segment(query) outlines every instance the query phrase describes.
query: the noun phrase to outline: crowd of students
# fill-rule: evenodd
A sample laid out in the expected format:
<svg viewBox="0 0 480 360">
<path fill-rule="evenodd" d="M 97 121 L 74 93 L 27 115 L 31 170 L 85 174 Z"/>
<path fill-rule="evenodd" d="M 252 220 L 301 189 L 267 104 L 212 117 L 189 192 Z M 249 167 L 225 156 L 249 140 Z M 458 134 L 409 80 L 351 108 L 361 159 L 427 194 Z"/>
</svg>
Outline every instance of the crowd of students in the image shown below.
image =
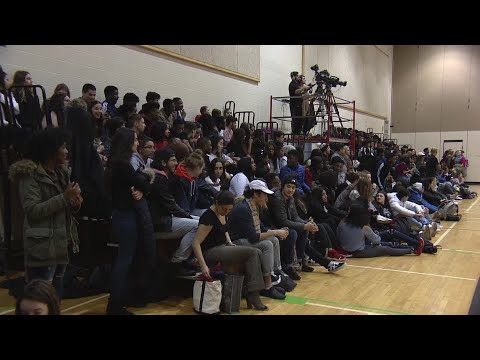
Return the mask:
<svg viewBox="0 0 480 360">
<path fill-rule="evenodd" d="M 220 110 L 202 106 L 199 115 L 187 117 L 182 98 L 164 99 L 160 108 L 160 94 L 148 91 L 145 102 L 137 112 L 138 95 L 130 93 L 124 94 L 122 106 L 115 107 L 120 95 L 117 86 L 108 86 L 104 89 L 105 101 L 96 101 L 96 87 L 92 84 L 84 84 L 81 98 L 70 100 L 70 92 L 66 84 L 59 84 L 51 98 L 42 106 L 28 88 L 21 93 L 13 92 L 17 111 L 9 118 L 8 106 L 2 106 L 3 123 L 22 131 L 28 140 L 25 146 L 12 145 L 22 159 L 10 165 L 10 180 L 18 187 L 24 215 L 24 246 L 27 280 L 43 279 L 52 283 L 60 301 L 62 297 L 62 278 L 69 260 L 68 253 L 83 250 L 78 241 L 75 219 L 111 219 L 112 238 L 118 243 L 118 252 L 112 272 L 107 314 L 131 314 L 125 306 L 144 306 L 151 301 L 148 290 L 157 266 L 157 243 L 179 238 L 179 245 L 168 260 L 177 275 L 189 275 L 200 272 L 209 277 L 209 268 L 217 262 L 224 264 L 240 264 L 245 274 L 247 305 L 258 310 L 267 310 L 260 296 L 283 300 L 301 278 L 301 272 L 313 272 L 312 261 L 333 273 L 345 268 L 348 257 L 421 255 L 429 241 L 441 229 L 439 208 L 445 203 L 469 191 L 463 180 L 468 164 L 462 152 L 448 153 L 438 162 L 436 148 L 419 152 L 359 132 L 359 146 L 354 150 L 343 144 L 318 144 L 306 160 L 303 150 L 287 144 L 281 131 L 270 134 L 247 123 L 239 124 L 229 109 Z M 17 71 L 13 79 L 25 85 L 31 84 L 31 74 Z M 135 293 L 132 301 L 127 284 L 135 263 Z M 35 115 L 31 101 L 37 103 L 40 114 Z M 9 89 L 3 72 L 2 90 Z"/>
</svg>

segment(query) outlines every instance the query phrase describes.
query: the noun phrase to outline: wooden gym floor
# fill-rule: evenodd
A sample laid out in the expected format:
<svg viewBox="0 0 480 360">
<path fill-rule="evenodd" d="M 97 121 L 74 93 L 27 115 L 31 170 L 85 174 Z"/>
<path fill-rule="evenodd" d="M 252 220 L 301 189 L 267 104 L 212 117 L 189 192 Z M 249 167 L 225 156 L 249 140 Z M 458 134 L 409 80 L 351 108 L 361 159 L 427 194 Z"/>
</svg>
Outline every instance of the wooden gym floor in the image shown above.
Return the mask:
<svg viewBox="0 0 480 360">
<path fill-rule="evenodd" d="M 330 274 L 322 267 L 317 266 L 313 273 L 301 273 L 302 278 L 294 291 L 288 294 L 284 301 L 261 298 L 270 310 L 263 312 L 246 309 L 246 302 L 242 300 L 241 315 L 248 315 L 397 315 L 423 315 L 432 314 L 464 315 L 468 314 L 480 273 L 480 197 L 475 199 L 459 201 L 460 212 L 463 216 L 460 222 L 442 222 L 443 228 L 433 240 L 435 244 L 440 244 L 444 247 L 436 255 L 424 254 L 420 256 L 410 255 L 399 257 L 385 257 L 365 259 L 349 259 L 347 268 L 335 274 Z M 66 315 L 104 315 L 108 297 L 108 293 L 85 298 L 62 301 L 62 313 Z M 194 315 L 191 298 L 177 298 L 173 297 L 158 303 L 151 303 L 144 309 L 129 309 L 140 315 Z M 14 299 L 9 296 L 7 289 L 0 289 L 0 315 L 11 315 L 14 311 Z M 479 192 L 480 186 L 472 186 L 472 190 Z"/>
</svg>

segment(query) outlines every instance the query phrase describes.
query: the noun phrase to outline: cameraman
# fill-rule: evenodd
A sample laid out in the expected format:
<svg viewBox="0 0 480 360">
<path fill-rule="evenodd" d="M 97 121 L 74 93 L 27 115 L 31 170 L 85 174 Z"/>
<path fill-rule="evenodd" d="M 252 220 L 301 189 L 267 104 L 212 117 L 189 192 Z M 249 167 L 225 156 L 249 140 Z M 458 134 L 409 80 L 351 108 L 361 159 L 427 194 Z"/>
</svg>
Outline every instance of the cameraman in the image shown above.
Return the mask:
<svg viewBox="0 0 480 360">
<path fill-rule="evenodd" d="M 302 117 L 302 98 L 290 98 L 290 110 L 292 118 L 291 126 L 292 134 L 296 135 L 300 135 L 302 132 L 304 119 Z M 297 71 L 295 71 L 290 74 L 292 80 L 289 86 L 289 96 L 293 97 L 297 97 L 302 95 L 312 87 L 312 85 L 309 85 L 307 90 L 302 86 L 301 77 Z"/>
</svg>

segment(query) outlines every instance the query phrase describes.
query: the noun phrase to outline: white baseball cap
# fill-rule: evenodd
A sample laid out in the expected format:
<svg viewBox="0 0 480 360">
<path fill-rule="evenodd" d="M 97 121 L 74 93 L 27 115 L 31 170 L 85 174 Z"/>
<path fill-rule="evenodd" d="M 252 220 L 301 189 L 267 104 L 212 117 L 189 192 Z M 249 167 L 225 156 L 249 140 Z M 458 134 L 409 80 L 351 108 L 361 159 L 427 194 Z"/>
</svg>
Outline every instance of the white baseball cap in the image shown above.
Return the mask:
<svg viewBox="0 0 480 360">
<path fill-rule="evenodd" d="M 268 188 L 264 182 L 260 180 L 254 180 L 250 182 L 249 187 L 252 190 L 259 190 L 267 194 L 273 194 L 274 192 L 268 189 Z"/>
</svg>

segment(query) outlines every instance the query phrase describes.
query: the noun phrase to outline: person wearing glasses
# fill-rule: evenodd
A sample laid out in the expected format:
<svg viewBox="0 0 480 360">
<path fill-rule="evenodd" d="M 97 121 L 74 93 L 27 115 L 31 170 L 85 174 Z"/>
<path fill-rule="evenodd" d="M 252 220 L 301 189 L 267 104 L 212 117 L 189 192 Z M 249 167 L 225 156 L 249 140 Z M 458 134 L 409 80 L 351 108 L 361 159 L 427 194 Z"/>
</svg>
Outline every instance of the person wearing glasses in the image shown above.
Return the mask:
<svg viewBox="0 0 480 360">
<path fill-rule="evenodd" d="M 155 151 L 155 145 L 152 138 L 142 134 L 138 136 L 139 145 L 137 152 L 132 153 L 131 164 L 135 171 L 142 170 L 146 168 L 150 168 L 150 165 L 153 160 L 153 158 Z"/>
</svg>

